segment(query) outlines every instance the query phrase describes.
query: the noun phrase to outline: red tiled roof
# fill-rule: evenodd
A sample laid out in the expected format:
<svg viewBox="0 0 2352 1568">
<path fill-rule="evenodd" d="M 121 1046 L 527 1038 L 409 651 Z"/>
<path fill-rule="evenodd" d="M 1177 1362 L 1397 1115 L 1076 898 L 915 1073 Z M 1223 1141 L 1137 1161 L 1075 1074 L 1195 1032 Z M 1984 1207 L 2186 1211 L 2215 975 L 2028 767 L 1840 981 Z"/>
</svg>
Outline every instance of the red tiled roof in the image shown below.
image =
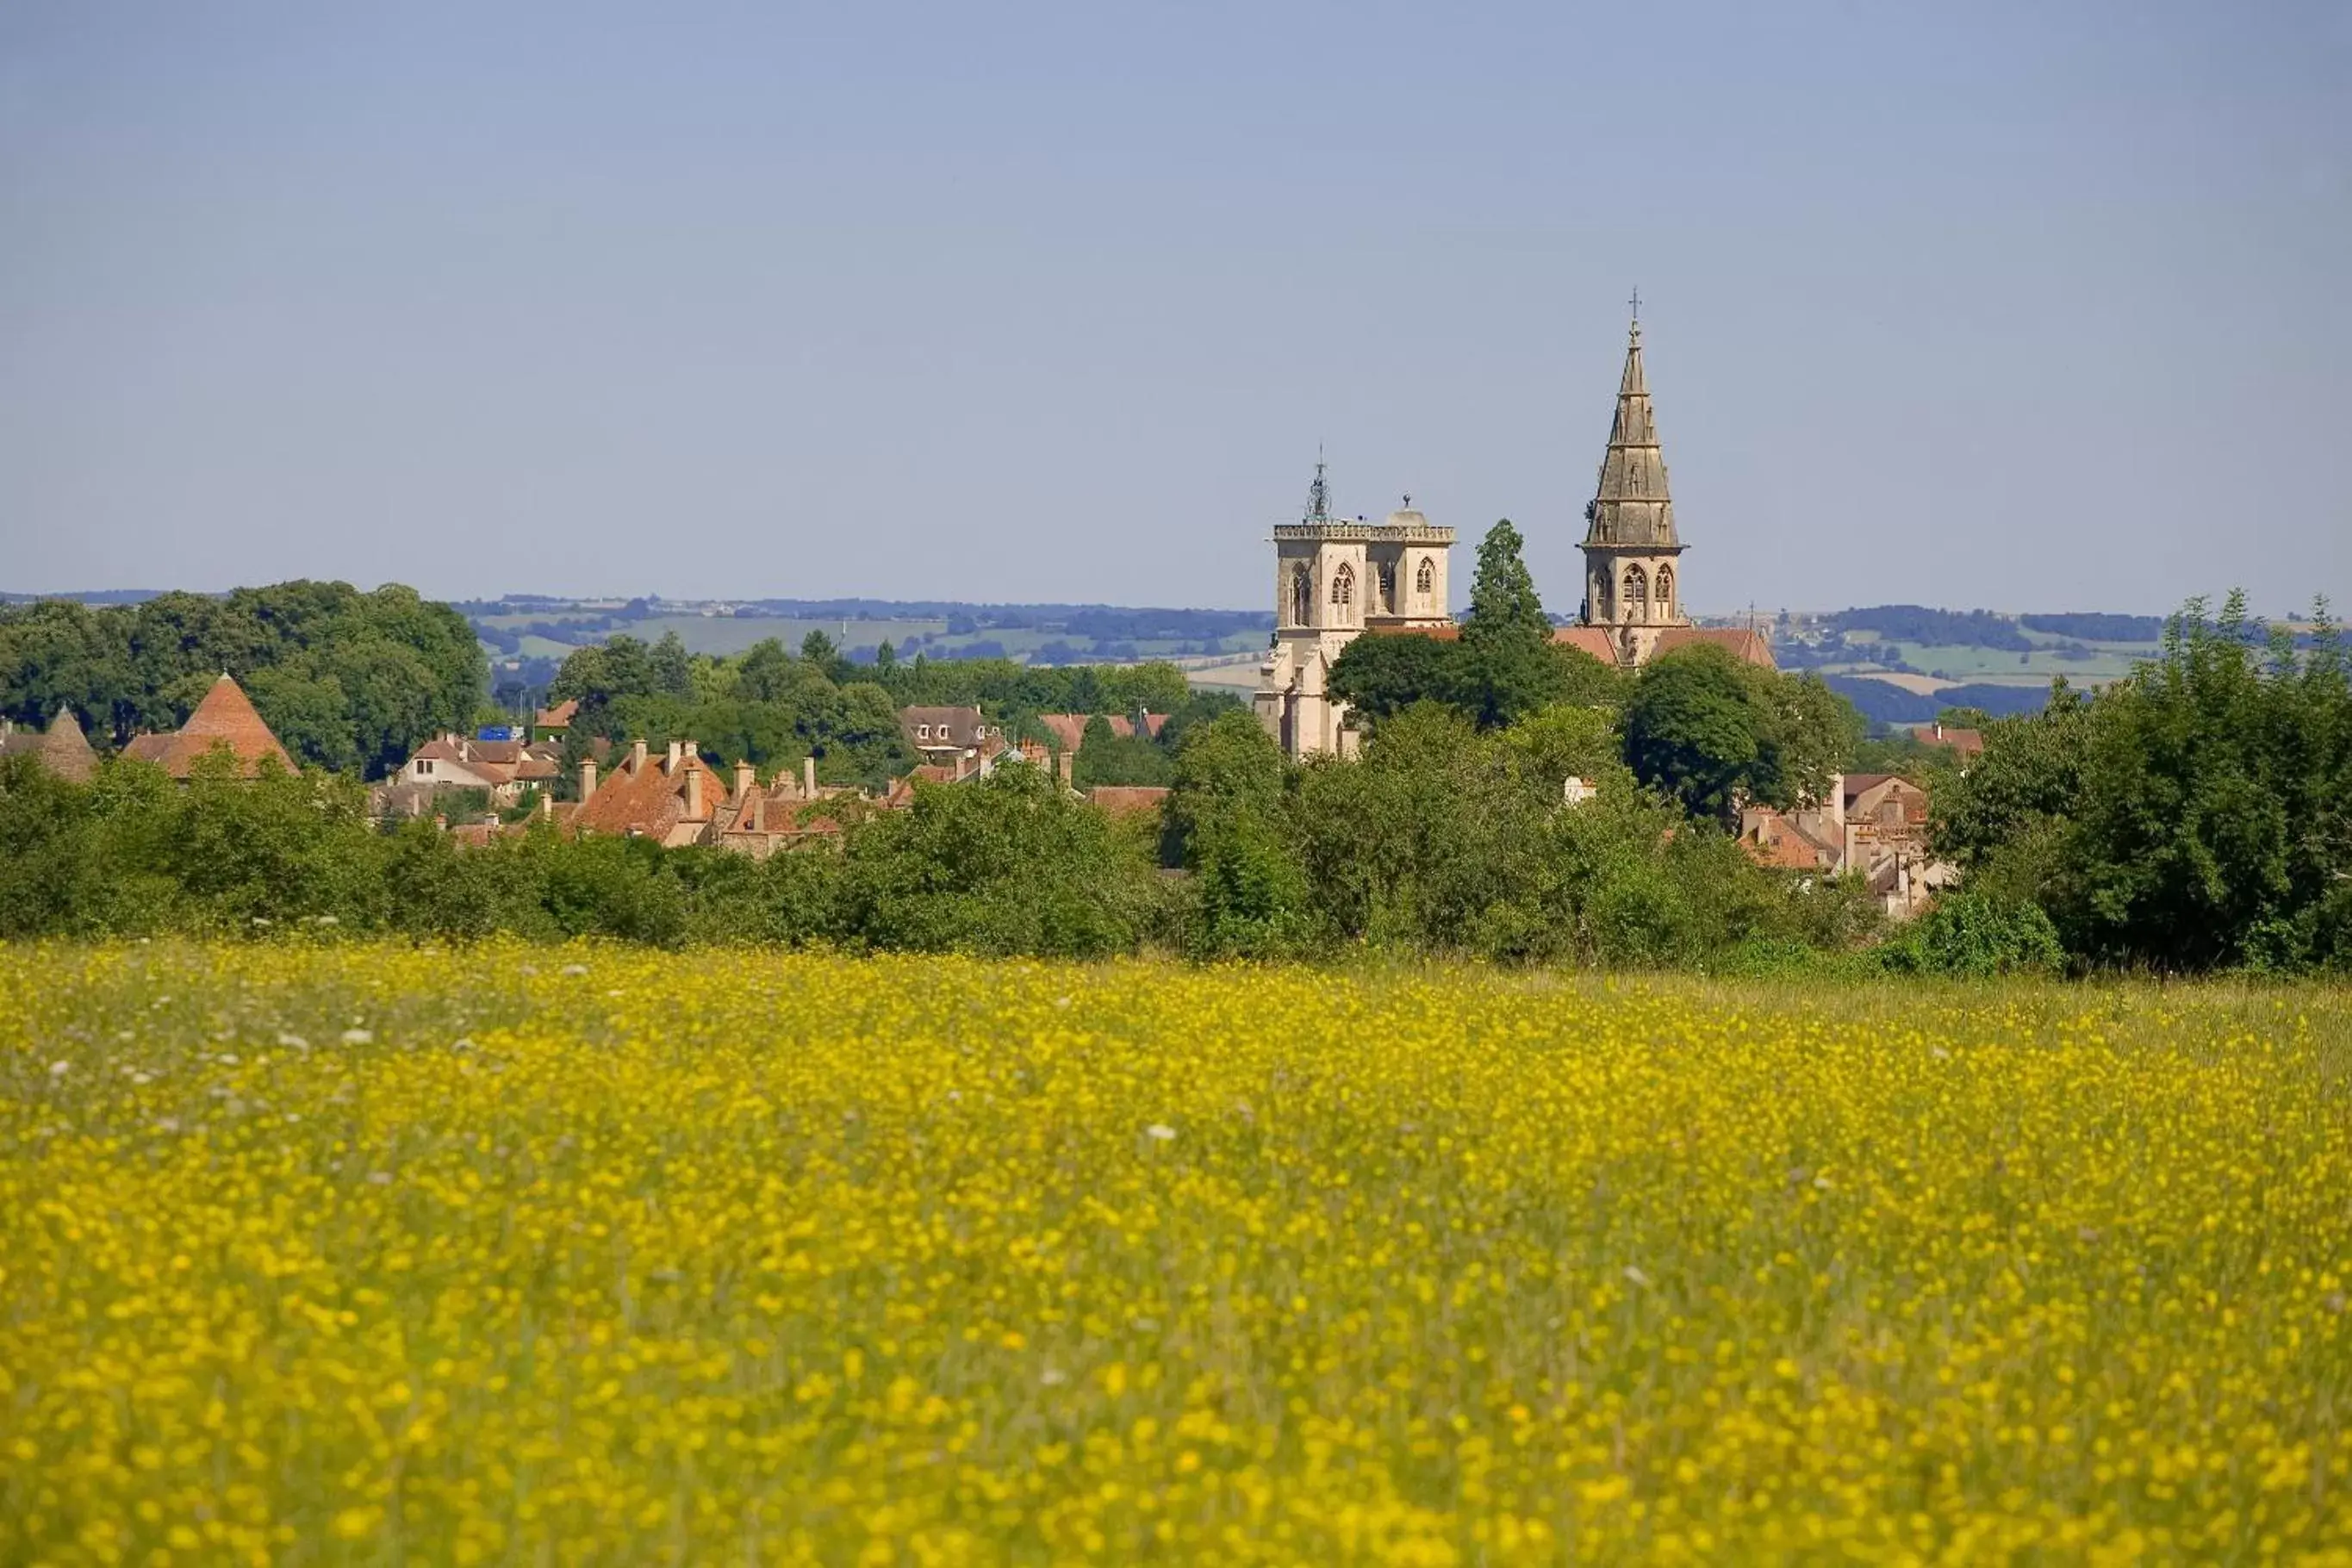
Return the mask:
<svg viewBox="0 0 2352 1568">
<path fill-rule="evenodd" d="M 1979 730 L 1931 724 L 1918 727 L 1915 731 L 1917 739 L 1925 744 L 1947 746 L 1964 757 L 1981 754 L 1984 749 L 1983 734 Z"/>
<path fill-rule="evenodd" d="M 1668 627 L 1656 640 L 1655 654 L 1662 655 L 1684 647 L 1705 644 L 1721 647 L 1743 662 L 1767 668 L 1778 668 L 1768 640 L 1759 632 L 1748 627 Z"/>
<path fill-rule="evenodd" d="M 1572 647 L 1612 667 L 1619 663 L 1617 650 L 1605 628 L 1594 626 L 1571 626 L 1556 629 L 1551 639 L 1555 645 Z"/>
<path fill-rule="evenodd" d="M 1759 811 L 1752 817 L 1752 830 L 1743 834 L 1739 841 L 1746 854 L 1761 865 L 1789 869 L 1815 870 L 1835 863 L 1839 852 L 1802 831 L 1796 823 L 1779 812 Z"/>
<path fill-rule="evenodd" d="M 1096 786 L 1087 792 L 1087 798 L 1089 804 L 1115 817 L 1128 817 L 1158 814 L 1170 791 L 1166 786 Z"/>
<path fill-rule="evenodd" d="M 552 707 L 537 710 L 533 722 L 536 727 L 555 728 L 568 727 L 577 714 L 579 704 L 578 700 L 568 700 Z"/>
<path fill-rule="evenodd" d="M 696 753 L 687 752 L 673 772 L 664 757 L 649 753 L 641 766 L 615 768 L 599 785 L 592 798 L 581 804 L 572 820 L 576 829 L 614 835 L 666 837 L 681 823 L 708 823 L 728 796 L 727 786 L 716 770 Z M 702 775 L 700 816 L 688 816 L 688 777 L 698 771 Z"/>
<path fill-rule="evenodd" d="M 297 768 L 292 759 L 261 719 L 236 682 L 225 673 L 211 687 L 183 726 L 173 734 L 134 737 L 125 753 L 155 763 L 175 778 L 187 779 L 194 763 L 218 745 L 226 744 L 236 757 L 245 776 L 253 777 L 264 757 L 274 757 L 290 772 Z"/>
<path fill-rule="evenodd" d="M 1039 714 L 1039 720 L 1054 735 L 1059 751 L 1074 752 L 1081 748 L 1084 732 L 1093 715 L 1073 713 Z M 1131 738 L 1136 731 L 1132 717 L 1123 714 L 1104 715 L 1113 734 L 1121 738 Z M 1169 720 L 1169 714 L 1146 712 L 1143 717 L 1147 733 L 1156 740 Z"/>
</svg>

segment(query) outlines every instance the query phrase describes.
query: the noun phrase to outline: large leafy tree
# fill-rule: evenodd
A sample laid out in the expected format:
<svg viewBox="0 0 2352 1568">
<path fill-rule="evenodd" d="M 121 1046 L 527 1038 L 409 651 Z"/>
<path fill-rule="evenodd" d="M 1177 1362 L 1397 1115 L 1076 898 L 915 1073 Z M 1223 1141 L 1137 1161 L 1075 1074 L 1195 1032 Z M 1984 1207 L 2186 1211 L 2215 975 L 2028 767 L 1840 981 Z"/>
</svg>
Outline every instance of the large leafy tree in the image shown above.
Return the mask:
<svg viewBox="0 0 2352 1568">
<path fill-rule="evenodd" d="M 1461 651 L 1459 643 L 1414 633 L 1368 633 L 1350 641 L 1334 662 L 1328 678 L 1330 693 L 1348 703 L 1357 715 L 1372 727 L 1421 701 L 1453 701 L 1460 682 Z"/>
<path fill-rule="evenodd" d="M 1757 773 L 1761 757 L 1758 719 L 1748 685 L 1735 661 L 1721 650 L 1702 644 L 1659 658 L 1643 670 L 1624 711 L 1625 761 L 1641 781 L 1674 797 L 1691 815 L 1736 820 L 1738 801 Z"/>
<path fill-rule="evenodd" d="M 1675 650 L 1651 662 L 1636 679 L 1624 713 L 1625 760 L 1641 780 L 1676 798 L 1693 815 L 1735 823 L 1742 802 L 1787 807 L 1820 801 L 1861 742 L 1863 723 L 1849 703 L 1811 676 L 1793 677 L 1743 663 L 1717 646 L 1701 644 Z"/>
</svg>

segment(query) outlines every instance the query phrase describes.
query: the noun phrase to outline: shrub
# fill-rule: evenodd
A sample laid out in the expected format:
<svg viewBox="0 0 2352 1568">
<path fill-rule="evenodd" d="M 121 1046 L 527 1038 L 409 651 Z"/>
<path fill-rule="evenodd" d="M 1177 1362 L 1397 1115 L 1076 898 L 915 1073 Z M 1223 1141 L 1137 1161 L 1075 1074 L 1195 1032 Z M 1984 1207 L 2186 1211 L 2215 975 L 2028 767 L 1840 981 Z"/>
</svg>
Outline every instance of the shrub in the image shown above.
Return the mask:
<svg viewBox="0 0 2352 1568">
<path fill-rule="evenodd" d="M 1897 973 L 1986 976 L 2019 973 L 2052 973 L 2063 968 L 2066 958 L 2055 927 L 2036 904 L 1960 892 L 1945 898 L 1878 950 L 1884 967 Z"/>
</svg>

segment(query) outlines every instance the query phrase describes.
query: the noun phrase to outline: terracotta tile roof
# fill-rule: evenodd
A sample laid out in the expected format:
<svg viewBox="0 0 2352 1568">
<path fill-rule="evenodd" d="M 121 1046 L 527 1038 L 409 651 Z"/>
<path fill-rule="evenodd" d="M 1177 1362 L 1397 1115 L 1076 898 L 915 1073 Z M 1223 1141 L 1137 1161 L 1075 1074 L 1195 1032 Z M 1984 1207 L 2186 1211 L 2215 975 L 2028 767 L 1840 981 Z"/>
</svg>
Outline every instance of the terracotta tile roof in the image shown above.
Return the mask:
<svg viewBox="0 0 2352 1568">
<path fill-rule="evenodd" d="M 1163 786 L 1096 786 L 1087 792 L 1087 798 L 1089 804 L 1115 817 L 1129 817 L 1158 815 L 1170 790 Z"/>
<path fill-rule="evenodd" d="M 1074 752 L 1081 748 L 1084 733 L 1092 715 L 1073 713 L 1039 714 L 1039 721 L 1054 733 L 1059 751 Z M 1131 738 L 1136 731 L 1131 716 L 1123 714 L 1104 715 L 1113 734 L 1121 738 Z M 1156 740 L 1171 715 L 1146 712 L 1143 716 L 1147 734 Z"/>
<path fill-rule="evenodd" d="M 46 731 L 26 731 L 12 733 L 0 740 L 0 754 L 31 755 L 38 759 L 47 770 L 63 779 L 87 783 L 95 773 L 98 758 L 70 709 L 61 706 Z"/>
<path fill-rule="evenodd" d="M 1761 807 L 1746 814 L 1739 843 L 1745 852 L 1760 865 L 1788 869 L 1816 870 L 1835 867 L 1843 852 L 1811 835 L 1787 815 Z"/>
<path fill-rule="evenodd" d="M 225 673 L 214 683 L 183 726 L 171 735 L 134 737 L 125 753 L 158 764 L 174 778 L 187 779 L 194 763 L 217 745 L 226 744 L 236 758 L 244 776 L 253 777 L 264 757 L 274 757 L 290 772 L 297 765 L 257 713 L 236 682 Z"/>
<path fill-rule="evenodd" d="M 1743 662 L 1767 668 L 1778 668 L 1768 639 L 1751 627 L 1670 627 L 1659 636 L 1654 649 L 1659 656 L 1683 647 L 1706 644 L 1720 647 Z"/>
<path fill-rule="evenodd" d="M 578 700 L 568 700 L 559 704 L 535 711 L 533 721 L 534 727 L 557 728 L 567 728 L 576 716 L 579 706 Z"/>
<path fill-rule="evenodd" d="M 1914 731 L 1917 739 L 1924 743 L 1948 747 L 1964 758 L 1981 754 L 1984 749 L 1983 733 L 1978 729 L 1944 726 L 1940 722 L 1917 727 Z"/>
<path fill-rule="evenodd" d="M 667 757 L 648 753 L 642 764 L 616 768 L 602 782 L 590 800 L 581 803 L 572 820 L 575 830 L 628 837 L 654 837 L 665 842 L 677 842 L 677 829 L 683 824 L 698 834 L 709 829 L 719 808 L 728 798 L 727 787 L 718 772 L 693 752 L 685 752 L 673 770 Z M 689 778 L 698 773 L 701 777 L 700 814 L 688 815 Z"/>
<path fill-rule="evenodd" d="M 1551 637 L 1555 645 L 1572 647 L 1612 667 L 1619 662 L 1616 648 L 1605 629 L 1600 626 L 1572 626 L 1557 628 Z"/>
</svg>

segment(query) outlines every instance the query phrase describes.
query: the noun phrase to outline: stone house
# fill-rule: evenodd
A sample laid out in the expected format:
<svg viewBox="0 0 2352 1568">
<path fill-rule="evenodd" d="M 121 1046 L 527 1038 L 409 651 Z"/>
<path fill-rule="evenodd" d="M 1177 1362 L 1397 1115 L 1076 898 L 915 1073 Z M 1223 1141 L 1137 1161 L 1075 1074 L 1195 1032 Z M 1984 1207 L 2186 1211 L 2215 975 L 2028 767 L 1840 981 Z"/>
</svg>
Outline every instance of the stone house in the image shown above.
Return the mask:
<svg viewBox="0 0 2352 1568">
<path fill-rule="evenodd" d="M 1759 863 L 1790 870 L 1864 876 L 1887 914 L 1899 920 L 1921 911 L 1936 891 L 1957 881 L 1957 867 L 1933 858 L 1929 843 L 1927 792 L 1910 781 L 1891 773 L 1837 774 L 1821 805 L 1790 813 L 1755 805 L 1741 811 L 1741 846 Z"/>
</svg>

